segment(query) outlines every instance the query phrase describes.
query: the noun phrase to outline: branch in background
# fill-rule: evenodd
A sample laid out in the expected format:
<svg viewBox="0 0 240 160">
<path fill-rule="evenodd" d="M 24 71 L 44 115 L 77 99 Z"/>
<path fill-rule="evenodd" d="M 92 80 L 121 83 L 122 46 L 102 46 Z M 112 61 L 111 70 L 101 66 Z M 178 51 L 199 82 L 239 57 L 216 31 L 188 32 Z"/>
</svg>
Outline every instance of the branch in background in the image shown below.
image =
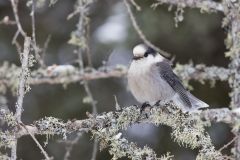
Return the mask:
<svg viewBox="0 0 240 160">
<path fill-rule="evenodd" d="M 163 4 L 174 5 L 183 7 L 198 8 L 202 10 L 203 11 L 210 12 L 215 11 L 219 11 L 224 12 L 224 5 L 223 7 L 222 3 L 213 1 L 211 0 L 154 0 L 157 2 L 153 5 L 159 5 Z"/>
<path fill-rule="evenodd" d="M 228 69 L 227 68 L 214 66 L 208 67 L 206 65 L 202 64 L 198 64 L 194 66 L 191 62 L 190 64 L 180 65 L 182 64 L 176 64 L 176 68 L 175 66 L 174 71 L 182 80 L 194 80 L 202 82 L 201 81 L 209 80 L 216 81 L 214 80 L 226 81 L 230 78 L 231 74 L 231 71 Z"/>
<path fill-rule="evenodd" d="M 1 24 L 6 25 L 16 25 L 16 22 L 12 20 L 9 19 L 9 16 L 5 16 L 0 22 L 0 26 Z"/>
<path fill-rule="evenodd" d="M 232 125 L 236 122 L 239 121 L 240 112 L 236 110 L 234 111 L 232 111 L 227 108 L 222 108 L 218 109 L 209 109 L 205 110 L 200 113 L 200 117 L 205 120 L 217 123 L 221 122 Z"/>
<path fill-rule="evenodd" d="M 82 137 L 82 133 L 78 133 L 76 137 L 72 140 L 67 141 L 69 140 L 67 140 L 62 142 L 66 144 L 66 152 L 64 156 L 64 160 L 69 160 L 69 159 L 71 155 L 72 150 L 74 145 L 76 145 L 81 137 Z"/>
<path fill-rule="evenodd" d="M 91 66 L 92 64 L 91 60 L 91 56 L 88 42 L 89 40 L 89 34 L 88 36 L 89 30 L 89 26 L 90 20 L 88 16 L 89 9 L 91 5 L 96 1 L 94 0 L 90 0 L 86 1 L 82 0 L 78 0 L 76 4 L 76 8 L 73 13 L 72 13 L 68 16 L 68 20 L 69 19 L 78 14 L 79 14 L 79 19 L 77 25 L 77 30 L 76 30 L 71 33 L 71 37 L 68 43 L 78 47 L 86 51 L 87 60 L 88 62 L 88 66 Z"/>
<path fill-rule="evenodd" d="M 32 31 L 32 45 L 34 50 L 35 56 L 36 59 L 39 64 L 43 67 L 45 67 L 45 64 L 42 57 L 40 55 L 40 49 L 37 45 L 36 36 L 36 31 L 35 18 L 36 2 L 36 0 L 31 0 L 31 15 L 30 13 L 31 17 Z"/>
<path fill-rule="evenodd" d="M 76 9 L 75 13 L 79 12 L 79 19 L 77 25 L 77 30 L 76 30 L 72 33 L 72 37 L 69 42 L 73 45 L 77 47 L 77 53 L 78 57 L 77 61 L 79 64 L 80 68 L 79 73 L 84 74 L 84 68 L 83 55 L 85 54 L 87 57 L 88 62 L 88 66 L 91 67 L 92 65 L 91 56 L 89 46 L 90 46 L 89 41 L 89 36 L 90 20 L 88 16 L 89 7 L 95 2 L 93 0 L 89 1 L 78 0 L 76 4 Z M 97 109 L 96 102 L 94 99 L 87 80 L 82 80 L 82 83 L 86 92 L 87 96 L 85 99 L 86 103 L 89 103 L 92 107 L 92 114 L 96 115 L 97 113 Z M 97 155 L 98 147 L 98 142 L 96 137 L 95 136 L 94 141 L 92 155 L 91 160 L 95 160 Z M 74 37 L 81 41 L 73 41 L 73 36 Z M 77 135 L 77 139 L 79 137 L 82 135 Z M 69 152 L 65 153 L 68 154 L 68 153 Z M 74 144 L 76 143 L 71 143 Z"/>
<path fill-rule="evenodd" d="M 120 65 L 115 67 L 109 67 L 99 68 L 98 70 L 92 69 L 85 69 L 84 72 L 80 72 L 78 68 L 71 65 L 54 65 L 48 67 L 45 69 L 39 69 L 31 72 L 31 76 L 28 81 L 29 85 L 52 84 L 66 84 L 79 82 L 85 80 L 87 81 L 108 78 L 121 78 L 127 75 L 127 66 Z M 221 67 L 211 66 L 213 67 L 208 67 L 202 64 L 195 65 L 191 64 L 187 64 L 183 65 L 177 64 L 174 70 L 177 75 L 183 80 L 188 80 L 192 79 L 197 81 L 214 80 L 226 81 L 230 78 L 232 74 L 229 69 Z M 14 89 L 16 84 L 16 80 L 20 71 L 20 68 L 14 65 L 9 65 L 8 63 L 4 63 L 0 68 L 0 84 L 1 88 L 6 88 L 0 92 L 5 92 L 7 88 L 6 87 Z"/>
</svg>

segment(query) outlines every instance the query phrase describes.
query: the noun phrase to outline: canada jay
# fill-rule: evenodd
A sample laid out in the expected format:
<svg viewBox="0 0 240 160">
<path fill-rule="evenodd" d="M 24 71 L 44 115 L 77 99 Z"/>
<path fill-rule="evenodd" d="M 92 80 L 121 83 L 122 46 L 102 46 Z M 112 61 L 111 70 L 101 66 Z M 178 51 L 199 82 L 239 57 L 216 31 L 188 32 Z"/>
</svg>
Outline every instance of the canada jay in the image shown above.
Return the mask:
<svg viewBox="0 0 240 160">
<path fill-rule="evenodd" d="M 196 110 L 200 108 L 208 107 L 209 105 L 202 101 L 198 99 L 185 89 L 180 80 L 177 76 L 172 70 L 170 61 L 165 58 L 153 49 L 144 44 L 140 44 L 133 48 L 133 60 L 129 68 L 128 73 L 128 81 L 129 87 L 132 93 L 137 100 L 142 103 L 149 103 L 151 106 L 160 101 L 162 103 L 173 101 L 172 102 L 176 105 L 180 107 L 184 112 Z"/>
</svg>

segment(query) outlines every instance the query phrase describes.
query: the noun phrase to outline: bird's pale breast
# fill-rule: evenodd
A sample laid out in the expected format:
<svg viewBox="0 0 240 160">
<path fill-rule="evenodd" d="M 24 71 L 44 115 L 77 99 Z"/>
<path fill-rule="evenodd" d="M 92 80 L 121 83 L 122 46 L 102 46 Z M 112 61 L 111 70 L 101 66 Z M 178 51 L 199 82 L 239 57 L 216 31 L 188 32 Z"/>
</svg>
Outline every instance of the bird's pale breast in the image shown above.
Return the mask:
<svg viewBox="0 0 240 160">
<path fill-rule="evenodd" d="M 165 100 L 172 97 L 174 95 L 174 91 L 172 89 L 166 82 L 166 81 L 161 78 L 158 69 L 155 65 L 156 64 L 145 64 L 147 65 L 136 64 L 139 62 L 132 62 L 128 72 L 128 84 L 131 91 L 134 96 L 138 101 L 142 103 L 146 102 L 153 103 L 157 102 L 159 100 Z M 148 65 L 150 66 L 145 66 Z"/>
</svg>

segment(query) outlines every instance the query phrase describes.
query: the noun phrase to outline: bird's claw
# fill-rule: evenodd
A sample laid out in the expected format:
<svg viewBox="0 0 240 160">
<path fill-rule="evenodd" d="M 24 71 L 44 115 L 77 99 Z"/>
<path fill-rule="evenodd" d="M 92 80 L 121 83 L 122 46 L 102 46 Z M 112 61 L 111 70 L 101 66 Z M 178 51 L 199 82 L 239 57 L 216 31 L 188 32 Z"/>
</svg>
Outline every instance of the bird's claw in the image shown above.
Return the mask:
<svg viewBox="0 0 240 160">
<path fill-rule="evenodd" d="M 146 109 L 144 108 L 151 107 L 151 106 L 148 102 L 144 102 L 141 107 L 140 113 L 141 111 L 141 113 Z"/>
<path fill-rule="evenodd" d="M 142 104 L 140 111 L 141 114 L 144 112 L 147 107 L 151 107 L 151 105 L 147 102 L 146 102 Z M 146 112 L 145 114 L 146 118 L 148 118 L 148 114 Z"/>
</svg>

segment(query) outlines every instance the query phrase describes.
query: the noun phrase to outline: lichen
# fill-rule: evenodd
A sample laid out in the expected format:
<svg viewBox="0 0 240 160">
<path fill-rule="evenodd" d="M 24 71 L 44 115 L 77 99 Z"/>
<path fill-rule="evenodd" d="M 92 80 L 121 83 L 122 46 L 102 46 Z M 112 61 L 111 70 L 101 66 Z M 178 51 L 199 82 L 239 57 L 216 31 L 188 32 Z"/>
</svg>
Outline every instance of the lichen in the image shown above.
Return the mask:
<svg viewBox="0 0 240 160">
<path fill-rule="evenodd" d="M 63 136 L 63 139 L 67 139 L 67 132 L 66 123 L 65 123 L 62 121 L 54 117 L 45 117 L 45 118 L 35 122 L 34 124 L 36 125 L 40 132 L 40 133 L 43 132 L 47 131 L 47 134 L 50 135 L 59 135 Z"/>
</svg>

